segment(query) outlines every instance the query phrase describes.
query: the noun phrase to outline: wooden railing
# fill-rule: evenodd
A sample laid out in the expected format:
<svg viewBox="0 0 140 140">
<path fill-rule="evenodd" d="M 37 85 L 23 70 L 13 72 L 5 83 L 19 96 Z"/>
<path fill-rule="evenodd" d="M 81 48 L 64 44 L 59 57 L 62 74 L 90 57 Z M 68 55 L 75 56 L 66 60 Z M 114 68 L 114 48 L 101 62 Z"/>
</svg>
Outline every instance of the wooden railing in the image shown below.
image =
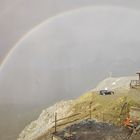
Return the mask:
<svg viewBox="0 0 140 140">
<path fill-rule="evenodd" d="M 64 118 L 57 119 L 57 115 L 58 117 L 57 113 L 55 113 L 54 122 L 53 121 L 54 125 L 53 127 L 54 129 L 54 133 L 56 133 L 58 128 L 64 126 L 75 122 L 80 120 L 87 119 L 91 119 L 92 117 L 92 110 L 91 105 L 90 105 L 87 113 L 82 113 L 82 112 L 74 114 L 71 115 Z"/>
<path fill-rule="evenodd" d="M 58 137 L 60 136 L 57 136 L 57 135 L 58 129 L 59 131 L 61 127 L 64 128 L 61 126 L 67 126 L 65 125 L 71 124 L 75 122 L 87 119 L 92 119 L 92 111 L 90 107 L 89 108 L 88 112 L 89 110 L 89 112 L 85 114 L 84 113 L 80 113 L 74 114 L 64 118 L 58 119 L 57 118 L 57 112 L 55 115 L 55 121 L 52 123 L 56 124 L 52 127 L 54 131 L 52 134 L 52 139 L 50 140 L 55 140 L 55 136 L 56 136 L 60 139 L 57 140 L 61 139 L 60 140 L 62 139 Z M 102 122 L 103 122 L 110 123 L 114 124 L 114 123 L 117 118 L 117 117 L 112 114 L 109 114 L 101 112 L 100 115 L 101 115 L 100 117 Z M 73 136 L 71 131 L 71 127 L 70 125 L 69 130 L 67 133 L 69 134 L 68 139 L 68 140 L 72 140 L 72 136 Z M 112 119 L 113 120 L 108 122 L 108 119 L 106 118 L 111 117 Z M 103 127 L 104 127 L 104 123 L 103 123 Z"/>
<path fill-rule="evenodd" d="M 63 118 L 57 119 L 57 115 L 58 117 L 57 113 L 55 113 L 54 120 L 54 126 L 52 127 L 54 130 L 54 132 L 52 134 L 52 140 L 57 139 L 55 138 L 56 136 L 57 135 L 55 135 L 60 127 L 67 126 L 65 125 L 71 124 L 78 121 L 86 119 L 91 119 L 92 115 L 92 109 L 91 105 L 92 103 L 89 104 L 89 109 L 87 111 L 89 112 L 87 113 L 86 114 L 81 112 L 79 113 L 73 114 L 69 116 Z M 59 140 L 60 138 L 60 140 L 62 139 L 57 136 L 57 138 Z M 70 140 L 71 140 L 71 133 L 69 139 Z"/>
<path fill-rule="evenodd" d="M 140 86 L 140 80 L 131 80 L 130 85 L 131 88 L 135 87 Z"/>
<path fill-rule="evenodd" d="M 70 115 L 62 118 L 58 118 L 59 114 L 55 113 L 54 116 L 54 121 L 52 122 L 52 126 L 50 130 L 49 129 L 49 133 L 50 134 L 46 133 L 43 135 L 37 138 L 39 139 L 36 140 L 44 140 L 44 138 L 45 138 L 49 140 L 55 140 L 59 138 L 60 140 L 62 139 L 58 137 L 60 136 L 57 136 L 57 132 L 61 131 L 61 129 L 65 128 L 63 127 L 70 126 L 72 124 L 83 120 L 90 119 L 94 118 L 97 115 L 93 114 L 97 109 L 98 108 L 94 106 L 94 107 L 92 106 L 93 102 L 90 102 L 87 108 L 85 108 L 87 109 L 82 111 L 84 112 L 81 112 L 73 114 Z M 98 115 L 99 119 L 99 121 L 108 123 L 114 124 L 114 123 L 117 119 L 118 118 L 116 115 L 115 117 L 113 113 L 108 114 L 104 112 L 100 112 Z M 49 134 L 51 136 L 48 138 Z M 68 132 L 68 133 L 72 133 L 70 132 L 72 131 Z M 104 127 L 104 123 L 103 124 Z"/>
</svg>

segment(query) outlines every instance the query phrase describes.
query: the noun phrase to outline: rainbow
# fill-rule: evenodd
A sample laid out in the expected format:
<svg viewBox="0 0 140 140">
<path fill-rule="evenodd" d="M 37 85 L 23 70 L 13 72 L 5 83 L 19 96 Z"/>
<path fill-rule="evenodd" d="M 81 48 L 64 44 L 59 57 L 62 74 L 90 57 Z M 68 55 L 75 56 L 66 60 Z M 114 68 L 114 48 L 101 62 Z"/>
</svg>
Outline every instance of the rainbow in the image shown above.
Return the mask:
<svg viewBox="0 0 140 140">
<path fill-rule="evenodd" d="M 19 40 L 12 48 L 8 54 L 7 54 L 5 58 L 2 62 L 0 66 L 0 71 L 2 70 L 4 66 L 8 61 L 10 57 L 17 47 L 27 38 L 34 32 L 38 30 L 43 26 L 51 22 L 57 18 L 59 18 L 73 13 L 78 12 L 79 12 L 84 9 L 88 9 L 93 8 L 97 10 L 97 9 L 108 8 L 106 9 L 110 8 L 115 9 L 113 8 L 118 8 L 127 10 L 131 11 L 130 10 L 137 13 L 138 11 L 134 9 L 129 7 L 128 9 L 128 7 L 114 6 L 106 6 L 108 5 L 104 6 L 99 6 L 95 5 L 97 6 L 88 6 L 76 9 L 70 10 L 66 12 L 62 12 L 52 17 L 51 17 L 37 25 L 30 30 L 29 31 L 29 32 L 22 36 Z"/>
</svg>

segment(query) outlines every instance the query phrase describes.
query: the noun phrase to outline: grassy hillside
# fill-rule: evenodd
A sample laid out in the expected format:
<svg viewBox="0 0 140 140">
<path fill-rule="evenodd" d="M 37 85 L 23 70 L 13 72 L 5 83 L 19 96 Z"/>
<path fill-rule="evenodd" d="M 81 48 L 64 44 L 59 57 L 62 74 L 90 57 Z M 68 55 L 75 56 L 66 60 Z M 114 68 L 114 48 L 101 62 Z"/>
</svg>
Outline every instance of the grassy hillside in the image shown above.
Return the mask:
<svg viewBox="0 0 140 140">
<path fill-rule="evenodd" d="M 115 90 L 115 94 L 113 95 L 107 95 L 105 96 L 101 95 L 100 96 L 98 92 L 89 92 L 85 94 L 75 101 L 75 103 L 72 107 L 73 112 L 75 113 L 79 112 L 88 113 L 89 111 L 89 107 L 91 103 L 92 114 L 92 118 L 94 118 L 102 121 L 104 118 L 104 121 L 108 121 L 112 122 L 119 123 L 120 119 L 119 121 L 120 114 L 124 104 L 127 103 L 128 103 L 127 107 L 129 112 L 129 109 L 131 106 L 140 107 L 140 91 L 139 89 L 135 89 L 121 90 L 117 89 L 119 90 Z M 126 108 L 123 110 L 126 111 Z M 127 111 L 126 113 L 128 113 Z"/>
</svg>

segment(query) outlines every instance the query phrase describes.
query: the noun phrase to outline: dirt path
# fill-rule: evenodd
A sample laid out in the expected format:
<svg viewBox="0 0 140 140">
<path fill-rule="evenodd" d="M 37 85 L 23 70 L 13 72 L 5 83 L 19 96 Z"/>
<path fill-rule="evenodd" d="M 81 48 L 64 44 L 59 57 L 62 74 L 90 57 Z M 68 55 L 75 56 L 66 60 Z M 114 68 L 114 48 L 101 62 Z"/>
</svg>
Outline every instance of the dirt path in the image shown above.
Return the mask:
<svg viewBox="0 0 140 140">
<path fill-rule="evenodd" d="M 62 131 L 57 134 L 57 135 L 61 137 L 62 139 L 66 140 L 70 139 L 67 137 L 71 136 L 71 140 L 130 140 L 130 139 L 132 140 L 139 140 L 140 136 L 139 138 L 140 135 L 136 135 L 135 134 L 135 139 L 133 139 L 134 137 L 134 135 L 132 138 L 131 137 L 132 131 L 129 130 L 129 129 L 122 127 L 115 126 L 110 124 L 98 122 L 96 122 L 92 120 L 86 120 L 76 124 L 74 124 L 66 128 Z"/>
</svg>

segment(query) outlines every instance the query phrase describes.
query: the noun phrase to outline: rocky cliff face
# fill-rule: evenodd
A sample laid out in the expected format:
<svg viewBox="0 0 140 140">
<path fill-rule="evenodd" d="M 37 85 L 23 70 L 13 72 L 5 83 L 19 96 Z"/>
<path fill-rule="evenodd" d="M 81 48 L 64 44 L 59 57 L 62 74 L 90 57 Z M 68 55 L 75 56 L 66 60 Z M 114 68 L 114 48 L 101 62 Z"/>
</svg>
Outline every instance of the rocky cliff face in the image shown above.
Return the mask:
<svg viewBox="0 0 140 140">
<path fill-rule="evenodd" d="M 58 113 L 58 119 L 61 118 L 65 117 L 70 114 L 71 114 L 70 110 L 71 104 L 72 106 L 73 101 L 62 101 L 58 103 L 57 103 L 54 105 L 42 111 L 41 115 L 39 117 L 36 121 L 34 121 L 23 130 L 19 136 L 18 140 L 31 140 L 35 139 L 40 136 L 42 135 L 48 130 L 52 127 L 54 126 L 54 113 Z"/>
<path fill-rule="evenodd" d="M 106 114 L 111 114 L 111 116 L 107 116 L 106 121 L 110 122 L 111 121 L 115 121 L 113 122 L 117 123 L 118 119 L 113 120 L 114 116 L 119 116 L 119 115 L 121 108 L 126 101 L 130 103 L 130 105 L 135 106 L 139 106 L 140 108 L 140 96 L 139 92 L 135 89 L 133 90 L 129 89 L 129 86 L 130 80 L 136 78 L 134 77 L 124 77 L 120 78 L 110 78 L 106 79 L 102 82 L 93 90 L 89 92 L 88 92 L 79 98 L 78 99 L 66 101 L 62 101 L 42 111 L 42 112 L 38 119 L 30 124 L 23 130 L 19 136 L 18 140 L 38 140 L 39 137 L 44 135 L 50 129 L 54 126 L 54 113 L 58 113 L 58 119 L 60 119 L 68 116 L 73 114 L 81 112 L 85 114 L 89 111 L 89 106 L 91 103 L 92 118 L 102 121 L 102 111 Z M 106 88 L 113 89 L 115 90 L 115 95 L 107 96 L 102 96 L 96 91 L 98 90 Z"/>
</svg>

